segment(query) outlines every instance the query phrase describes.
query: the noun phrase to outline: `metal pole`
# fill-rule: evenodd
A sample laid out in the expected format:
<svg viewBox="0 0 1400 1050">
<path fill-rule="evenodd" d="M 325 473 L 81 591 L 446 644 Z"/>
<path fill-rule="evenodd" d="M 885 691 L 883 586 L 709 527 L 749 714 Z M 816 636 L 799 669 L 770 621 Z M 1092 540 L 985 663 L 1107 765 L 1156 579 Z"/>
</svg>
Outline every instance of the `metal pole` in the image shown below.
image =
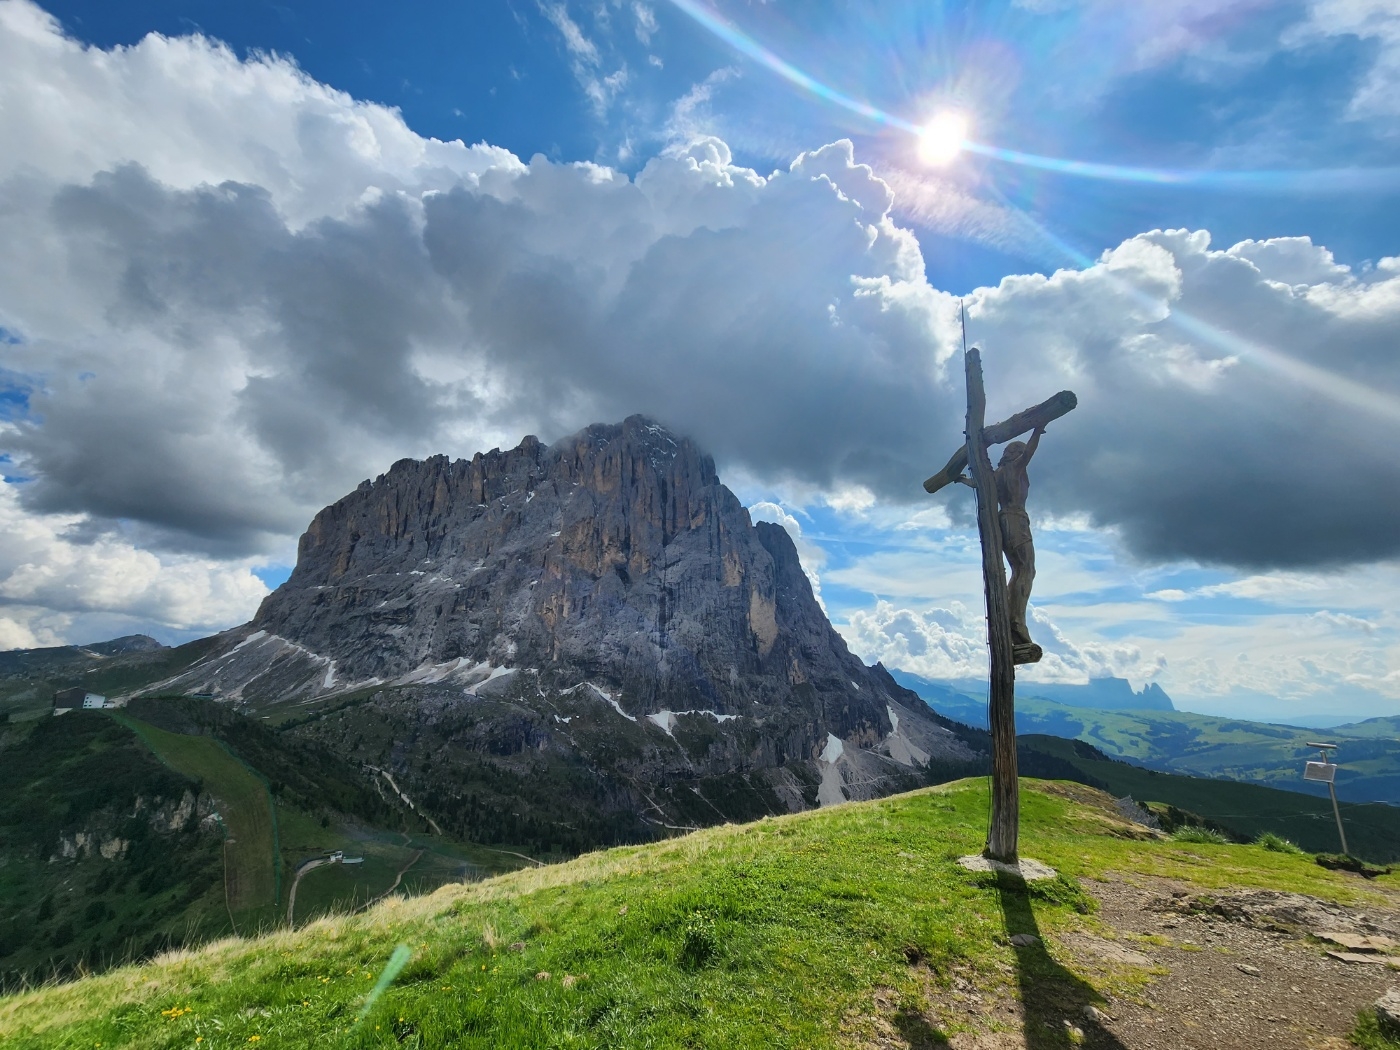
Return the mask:
<svg viewBox="0 0 1400 1050">
<path fill-rule="evenodd" d="M 1351 856 L 1350 855 L 1345 836 L 1342 820 L 1340 816 L 1338 804 L 1333 784 L 1329 781 L 1328 786 L 1341 843 L 1343 855 Z"/>
</svg>

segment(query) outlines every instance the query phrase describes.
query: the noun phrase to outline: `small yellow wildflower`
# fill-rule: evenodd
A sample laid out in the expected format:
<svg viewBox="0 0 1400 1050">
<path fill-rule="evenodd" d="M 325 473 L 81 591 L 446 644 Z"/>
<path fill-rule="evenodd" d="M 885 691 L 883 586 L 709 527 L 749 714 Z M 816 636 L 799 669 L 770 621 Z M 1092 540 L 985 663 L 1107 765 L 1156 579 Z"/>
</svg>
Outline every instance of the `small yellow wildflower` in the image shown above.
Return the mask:
<svg viewBox="0 0 1400 1050">
<path fill-rule="evenodd" d="M 256 1034 L 249 1037 L 248 1042 L 256 1042 L 261 1040 L 261 1036 Z"/>
</svg>

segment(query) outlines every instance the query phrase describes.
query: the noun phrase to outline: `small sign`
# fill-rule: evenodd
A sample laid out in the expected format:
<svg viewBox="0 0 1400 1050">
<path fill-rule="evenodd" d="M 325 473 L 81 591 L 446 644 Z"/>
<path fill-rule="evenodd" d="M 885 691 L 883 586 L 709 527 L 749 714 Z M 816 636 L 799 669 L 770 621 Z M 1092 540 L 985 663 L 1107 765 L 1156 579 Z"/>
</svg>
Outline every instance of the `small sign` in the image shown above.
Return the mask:
<svg viewBox="0 0 1400 1050">
<path fill-rule="evenodd" d="M 1337 767 L 1335 763 L 1320 761 L 1308 761 L 1305 766 L 1304 779 L 1310 781 L 1317 781 L 1329 783 L 1334 783 Z"/>
</svg>

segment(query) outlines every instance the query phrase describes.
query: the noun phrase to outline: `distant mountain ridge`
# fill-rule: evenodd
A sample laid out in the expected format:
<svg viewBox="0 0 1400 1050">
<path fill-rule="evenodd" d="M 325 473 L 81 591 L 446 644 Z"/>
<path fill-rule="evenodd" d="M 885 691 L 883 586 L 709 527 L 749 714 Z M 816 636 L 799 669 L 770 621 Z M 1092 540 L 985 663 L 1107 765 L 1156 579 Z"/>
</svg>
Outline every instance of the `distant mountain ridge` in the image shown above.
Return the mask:
<svg viewBox="0 0 1400 1050">
<path fill-rule="evenodd" d="M 1176 711 L 1169 695 L 1157 683 L 1147 683 L 1142 690 L 1134 690 L 1128 680 L 1114 677 L 1102 677 L 1083 684 L 1017 682 L 1017 698 L 1040 698 L 1071 706 L 1110 711 L 1142 710 L 1147 711 Z M 979 679 L 932 680 L 900 669 L 891 669 L 890 673 L 899 683 L 929 698 L 939 696 L 969 696 L 986 698 L 987 683 Z"/>
<path fill-rule="evenodd" d="M 1301 780 L 1303 763 L 1317 754 L 1307 743 L 1321 735 L 1338 743 L 1336 790 L 1345 801 L 1400 804 L 1400 717 L 1381 717 L 1321 730 L 1156 708 L 1108 709 L 1043 697 L 1040 685 L 1017 685 L 1016 722 L 1018 734 L 1042 734 L 1089 743 L 1109 756 L 1160 771 L 1254 783 L 1295 792 L 1326 796 L 1325 786 Z M 891 676 L 915 689 L 934 710 L 947 717 L 979 729 L 987 727 L 985 692 L 971 695 L 948 683 L 931 682 L 895 669 Z M 1081 686 L 1080 699 L 1101 695 Z M 1128 683 L 1121 683 L 1110 688 L 1121 696 Z"/>
<path fill-rule="evenodd" d="M 95 661 L 101 658 L 136 653 L 157 653 L 167 648 L 158 641 L 146 635 L 136 634 L 84 645 L 72 645 L 0 651 L 0 675 L 39 673 L 86 660 Z"/>
</svg>

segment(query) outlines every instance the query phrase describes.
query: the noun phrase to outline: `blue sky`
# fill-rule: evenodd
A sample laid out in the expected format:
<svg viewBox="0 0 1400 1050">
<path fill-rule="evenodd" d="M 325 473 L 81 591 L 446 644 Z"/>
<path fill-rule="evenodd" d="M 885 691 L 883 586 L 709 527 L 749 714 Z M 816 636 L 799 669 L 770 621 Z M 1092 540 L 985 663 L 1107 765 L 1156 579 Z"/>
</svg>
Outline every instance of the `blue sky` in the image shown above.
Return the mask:
<svg viewBox="0 0 1400 1050">
<path fill-rule="evenodd" d="M 1389 449 L 1400 430 L 1400 5 L 1393 0 L 1188 0 L 1145 6 L 1097 0 L 1019 0 L 996 4 L 658 0 L 517 0 L 475 3 L 0 2 L 0 133 L 14 146 L 0 167 L 0 232 L 14 247 L 0 265 L 0 445 L 8 466 L 0 517 L 12 553 L 0 562 L 0 644 L 38 644 L 143 628 L 172 641 L 243 621 L 286 572 L 297 534 L 317 508 L 403 455 L 468 454 L 536 431 L 547 441 L 595 421 L 645 411 L 702 441 L 746 503 L 795 534 L 833 620 L 862 655 L 940 677 L 969 675 L 981 661 L 979 595 L 964 491 L 926 498 L 916 488 L 958 440 L 956 296 L 969 298 L 969 335 L 985 346 L 994 415 L 1073 386 L 1082 408 L 1051 430 L 1032 478 L 1040 561 L 1033 629 L 1051 655 L 1031 677 L 1156 679 L 1185 706 L 1255 716 L 1385 714 L 1400 700 L 1400 477 Z M 965 116 L 972 145 L 947 165 L 928 165 L 911 130 L 948 111 Z M 1071 162 L 1114 167 L 1112 178 L 1066 172 Z"/>
<path fill-rule="evenodd" d="M 1052 156 L 1165 169 L 1259 171 L 1400 167 L 1393 123 L 1346 116 L 1381 47 L 1380 41 L 1343 33 L 1278 45 L 1309 18 L 1305 4 L 1168 4 L 1156 19 L 1092 3 L 848 4 L 742 2 L 712 7 L 738 30 L 830 87 L 915 122 L 948 102 L 972 109 L 978 134 L 1006 147 Z M 522 0 L 460 4 L 145 2 L 102 4 L 65 0 L 46 5 L 77 38 L 106 47 L 135 44 L 147 34 L 207 33 L 245 55 L 254 49 L 289 55 L 312 77 L 358 98 L 397 107 L 419 135 L 500 145 L 526 160 L 537 152 L 559 161 L 596 160 L 633 173 L 666 141 L 675 103 L 715 74 L 704 123 L 730 143 L 736 162 L 766 172 L 816 144 L 849 136 L 865 162 L 910 165 L 908 137 L 850 113 L 787 81 L 666 2 L 631 3 L 543 4 Z M 1249 184 L 1223 191 L 1085 181 L 989 164 L 964 177 L 994 179 L 997 191 L 1046 220 L 1054 234 L 1089 256 L 1146 229 L 1177 226 L 1210 229 L 1219 243 L 1307 235 L 1353 266 L 1393 253 L 1400 219 L 1400 177 L 1387 180 L 1388 188 L 1360 195 L 1319 185 L 1304 192 L 1265 190 Z M 995 282 L 1009 272 L 1074 262 L 1051 245 L 1025 245 L 1010 253 L 970 239 L 955 239 L 926 254 L 931 281 L 956 292 Z M 581 75 L 601 79 L 625 69 L 626 82 L 602 111 L 583 89 L 555 11 L 561 10 L 599 54 Z"/>
</svg>

